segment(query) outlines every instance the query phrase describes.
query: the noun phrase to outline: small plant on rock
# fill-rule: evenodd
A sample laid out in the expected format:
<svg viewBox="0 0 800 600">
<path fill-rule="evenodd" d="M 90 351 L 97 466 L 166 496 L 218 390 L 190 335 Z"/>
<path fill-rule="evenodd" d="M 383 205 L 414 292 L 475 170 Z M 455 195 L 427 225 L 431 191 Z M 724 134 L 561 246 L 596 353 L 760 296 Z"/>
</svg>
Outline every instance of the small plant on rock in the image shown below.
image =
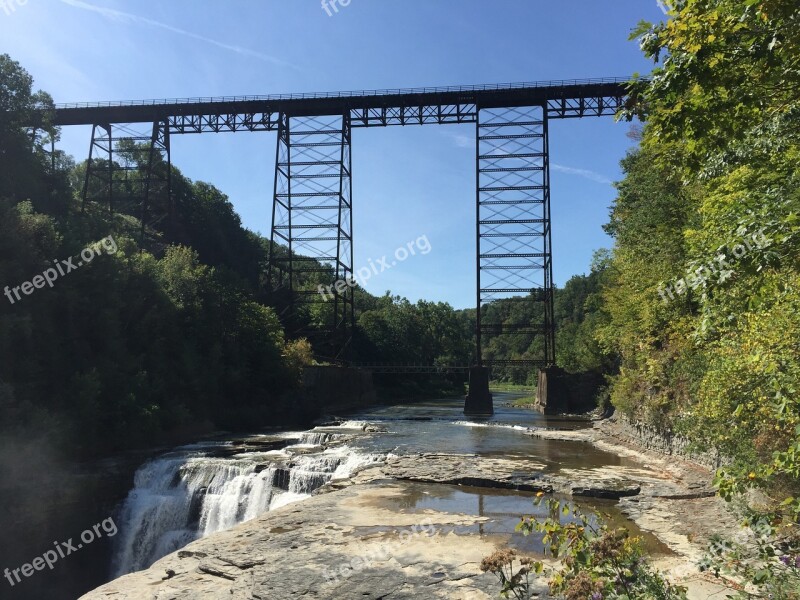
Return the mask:
<svg viewBox="0 0 800 600">
<path fill-rule="evenodd" d="M 525 535 L 542 534 L 542 543 L 552 556 L 561 560 L 562 568 L 554 573 L 550 582 L 550 592 L 567 600 L 608 600 L 621 599 L 654 600 L 686 600 L 686 588 L 671 584 L 648 563 L 638 538 L 633 537 L 623 528 L 612 530 L 595 517 L 590 517 L 574 507 L 555 499 L 548 499 L 549 518 L 542 520 L 532 517 L 523 517 L 516 529 Z M 570 517 L 567 523 L 562 523 L 560 519 Z M 540 495 L 536 500 L 537 505 L 542 500 Z"/>
<path fill-rule="evenodd" d="M 519 557 L 520 568 L 515 571 L 514 563 L 517 558 L 517 552 L 512 549 L 501 549 L 484 558 L 481 563 L 481 571 L 494 573 L 500 581 L 502 587 L 500 595 L 507 599 L 511 593 L 518 600 L 528 600 L 531 596 L 531 575 L 535 576 L 542 573 L 544 568 L 543 563 L 539 561 L 534 561 L 528 557 Z"/>
</svg>

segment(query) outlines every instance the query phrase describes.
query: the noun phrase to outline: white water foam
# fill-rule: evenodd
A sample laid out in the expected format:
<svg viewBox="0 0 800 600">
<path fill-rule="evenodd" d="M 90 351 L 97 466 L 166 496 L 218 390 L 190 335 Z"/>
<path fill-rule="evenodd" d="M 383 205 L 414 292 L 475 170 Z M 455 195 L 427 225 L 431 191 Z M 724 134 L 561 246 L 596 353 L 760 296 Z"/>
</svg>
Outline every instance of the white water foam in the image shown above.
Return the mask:
<svg viewBox="0 0 800 600">
<path fill-rule="evenodd" d="M 196 539 L 231 527 L 269 511 L 310 497 L 312 492 L 333 479 L 345 479 L 360 467 L 384 461 L 386 455 L 361 453 L 345 445 L 315 453 L 293 455 L 290 446 L 283 451 L 249 452 L 230 457 L 211 457 L 189 452 L 173 453 L 148 462 L 137 471 L 133 488 L 121 508 L 118 521 L 120 533 L 116 538 L 112 572 L 114 577 L 147 568 L 155 561 Z M 290 436 L 312 440 L 331 441 L 342 434 L 315 432 Z"/>
<path fill-rule="evenodd" d="M 487 428 L 489 427 L 494 428 L 509 429 L 524 432 L 532 431 L 535 429 L 526 426 L 497 423 L 484 423 L 465 421 L 453 421 L 454 425 L 477 428 Z"/>
</svg>

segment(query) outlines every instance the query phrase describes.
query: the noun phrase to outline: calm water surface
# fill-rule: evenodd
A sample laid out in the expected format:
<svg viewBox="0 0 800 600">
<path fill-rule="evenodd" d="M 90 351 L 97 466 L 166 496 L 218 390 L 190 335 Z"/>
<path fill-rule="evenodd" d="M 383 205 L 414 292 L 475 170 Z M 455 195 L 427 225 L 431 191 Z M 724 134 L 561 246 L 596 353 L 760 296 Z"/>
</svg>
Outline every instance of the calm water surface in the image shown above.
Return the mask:
<svg viewBox="0 0 800 600">
<path fill-rule="evenodd" d="M 511 407 L 510 402 L 515 394 L 495 394 L 495 415 L 485 419 L 467 418 L 463 413 L 463 400 L 444 400 L 405 405 L 376 408 L 351 414 L 347 418 L 383 425 L 388 431 L 353 441 L 350 446 L 372 452 L 391 452 L 397 454 L 426 453 L 475 454 L 494 457 L 535 459 L 547 465 L 548 470 L 556 471 L 562 468 L 591 468 L 611 465 L 638 466 L 635 462 L 595 448 L 585 443 L 569 441 L 540 439 L 526 434 L 527 428 L 570 430 L 591 427 L 590 421 L 580 417 L 545 416 L 533 410 Z"/>
</svg>

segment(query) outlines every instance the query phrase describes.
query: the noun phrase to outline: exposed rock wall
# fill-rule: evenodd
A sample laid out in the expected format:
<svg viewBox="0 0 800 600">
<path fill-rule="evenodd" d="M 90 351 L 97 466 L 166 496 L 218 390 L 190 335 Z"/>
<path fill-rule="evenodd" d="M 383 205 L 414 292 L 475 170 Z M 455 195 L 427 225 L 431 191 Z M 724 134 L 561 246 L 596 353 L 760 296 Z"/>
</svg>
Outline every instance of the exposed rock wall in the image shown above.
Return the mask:
<svg viewBox="0 0 800 600">
<path fill-rule="evenodd" d="M 611 418 L 601 422 L 596 425 L 601 431 L 612 437 L 626 439 L 646 449 L 669 455 L 674 455 L 682 457 L 712 469 L 720 468 L 727 461 L 716 451 L 701 452 L 692 448 L 689 439 L 671 431 L 662 431 L 650 425 L 632 421 L 618 413 Z"/>
</svg>

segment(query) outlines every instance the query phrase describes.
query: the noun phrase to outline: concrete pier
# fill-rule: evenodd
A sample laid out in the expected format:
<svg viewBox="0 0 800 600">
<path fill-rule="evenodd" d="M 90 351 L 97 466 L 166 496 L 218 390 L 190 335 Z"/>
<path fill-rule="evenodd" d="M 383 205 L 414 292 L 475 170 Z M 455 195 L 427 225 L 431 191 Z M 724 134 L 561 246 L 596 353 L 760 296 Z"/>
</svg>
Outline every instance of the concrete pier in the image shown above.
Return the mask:
<svg viewBox="0 0 800 600">
<path fill-rule="evenodd" d="M 464 414 L 470 416 L 489 416 L 493 415 L 493 407 L 492 396 L 489 390 L 489 369 L 486 367 L 476 366 L 470 368 L 469 377 L 469 391 L 465 399 Z"/>
</svg>

